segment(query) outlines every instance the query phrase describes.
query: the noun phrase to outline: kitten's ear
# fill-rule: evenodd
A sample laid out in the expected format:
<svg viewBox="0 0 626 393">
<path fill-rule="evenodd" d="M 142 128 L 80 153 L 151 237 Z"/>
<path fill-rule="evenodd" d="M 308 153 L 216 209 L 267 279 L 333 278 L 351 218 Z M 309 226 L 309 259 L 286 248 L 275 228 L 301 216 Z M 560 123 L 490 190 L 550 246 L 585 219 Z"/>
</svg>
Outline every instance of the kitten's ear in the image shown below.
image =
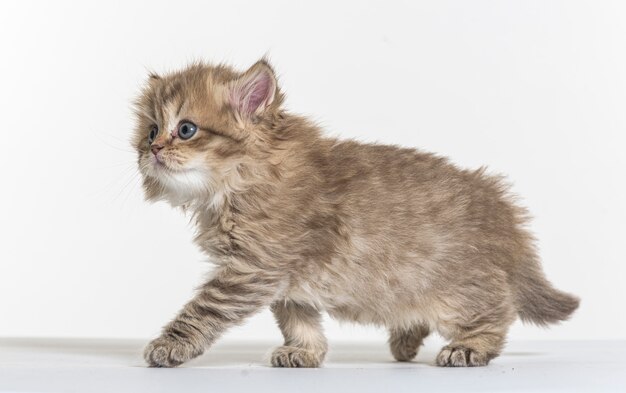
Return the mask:
<svg viewBox="0 0 626 393">
<path fill-rule="evenodd" d="M 273 70 L 269 64 L 264 60 L 260 60 L 251 67 L 239 78 L 233 82 L 229 90 L 231 107 L 243 118 L 248 118 L 260 115 L 274 102 L 277 92 L 277 81 Z"/>
</svg>

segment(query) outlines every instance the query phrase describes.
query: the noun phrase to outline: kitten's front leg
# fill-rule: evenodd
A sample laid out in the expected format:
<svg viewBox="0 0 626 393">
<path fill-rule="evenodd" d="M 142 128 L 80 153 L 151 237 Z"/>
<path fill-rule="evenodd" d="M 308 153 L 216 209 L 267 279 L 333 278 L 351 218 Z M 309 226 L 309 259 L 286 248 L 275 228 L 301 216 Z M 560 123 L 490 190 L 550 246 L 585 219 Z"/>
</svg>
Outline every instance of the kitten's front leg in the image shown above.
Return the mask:
<svg viewBox="0 0 626 393">
<path fill-rule="evenodd" d="M 175 319 L 164 328 L 161 336 L 153 340 L 146 348 L 144 352 L 144 358 L 151 367 L 175 367 L 201 354 L 228 328 L 240 322 L 245 318 L 271 303 L 280 287 L 280 278 L 267 272 L 250 270 L 246 273 L 242 273 L 226 266 L 218 271 L 214 278 L 204 285 L 190 302 L 186 304 Z"/>
<path fill-rule="evenodd" d="M 271 358 L 272 365 L 276 367 L 319 367 L 323 361 L 327 350 L 327 342 L 322 330 L 320 311 L 311 306 L 304 304 L 298 304 L 291 301 L 283 300 L 273 303 L 271 307 L 285 340 L 284 345 L 274 351 Z"/>
</svg>

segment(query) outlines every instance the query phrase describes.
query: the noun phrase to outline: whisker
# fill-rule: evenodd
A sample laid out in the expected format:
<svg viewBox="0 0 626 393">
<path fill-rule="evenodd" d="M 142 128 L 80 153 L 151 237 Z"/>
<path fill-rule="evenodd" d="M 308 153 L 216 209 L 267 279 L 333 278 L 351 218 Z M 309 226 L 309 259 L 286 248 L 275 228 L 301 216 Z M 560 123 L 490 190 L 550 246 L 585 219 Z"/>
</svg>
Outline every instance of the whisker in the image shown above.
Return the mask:
<svg viewBox="0 0 626 393">
<path fill-rule="evenodd" d="M 91 130 L 91 132 L 92 136 L 99 140 L 101 143 L 111 148 L 115 149 L 119 151 L 136 154 L 135 150 L 129 147 L 130 143 L 130 141 L 123 141 L 123 140 L 112 135 L 106 135 L 108 136 L 118 140 L 118 141 L 123 142 L 124 142 L 124 147 L 115 146 L 102 138 L 101 133 Z"/>
<path fill-rule="evenodd" d="M 119 176 L 117 176 L 102 187 L 94 191 L 88 195 L 92 197 L 95 196 L 101 196 L 107 191 L 114 187 L 115 184 L 123 180 L 127 176 L 131 175 L 133 170 L 135 170 L 134 165 L 130 165 L 132 164 L 128 162 L 128 166 L 119 172 Z"/>
<path fill-rule="evenodd" d="M 93 169 L 99 170 L 115 168 L 117 168 L 121 166 L 129 167 L 133 167 L 137 164 L 134 162 L 122 162 L 118 163 L 114 163 L 106 166 L 100 166 Z"/>
<path fill-rule="evenodd" d="M 128 188 L 130 184 L 135 183 L 133 182 L 139 178 L 137 177 L 141 174 L 138 170 L 134 172 L 130 178 L 123 186 L 117 194 L 113 199 L 114 200 L 118 200 L 118 199 L 123 192 Z"/>
<path fill-rule="evenodd" d="M 127 186 L 131 184 L 136 184 L 136 180 L 140 179 L 139 178 L 140 172 L 138 171 L 137 170 L 131 180 L 125 188 L 129 192 L 126 192 L 126 195 L 123 200 L 121 205 L 122 205 L 123 208 L 126 204 L 132 192 L 130 191 L 133 189 Z"/>
</svg>

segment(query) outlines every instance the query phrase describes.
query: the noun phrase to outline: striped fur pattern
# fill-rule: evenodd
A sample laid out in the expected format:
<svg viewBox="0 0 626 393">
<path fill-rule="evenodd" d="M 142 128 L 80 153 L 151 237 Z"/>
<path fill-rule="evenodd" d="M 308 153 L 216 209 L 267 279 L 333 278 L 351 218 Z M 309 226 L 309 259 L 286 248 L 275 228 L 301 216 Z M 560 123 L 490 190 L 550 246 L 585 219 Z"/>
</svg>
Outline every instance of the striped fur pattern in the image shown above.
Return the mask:
<svg viewBox="0 0 626 393">
<path fill-rule="evenodd" d="M 339 140 L 323 136 L 319 128 L 307 119 L 287 112 L 274 72 L 264 59 L 242 73 L 225 66 L 198 63 L 165 76 L 151 75 L 136 103 L 136 130 L 133 143 L 137 151 L 146 197 L 150 201 L 162 200 L 189 213 L 197 227 L 195 241 L 217 266 L 211 278 L 145 350 L 145 359 L 151 367 L 174 367 L 201 354 L 226 330 L 262 309 L 270 306 L 286 341 L 272 354 L 271 363 L 278 367 L 320 367 L 328 350 L 321 323 L 322 311 L 337 319 L 382 326 L 389 330 L 391 354 L 399 361 L 413 360 L 424 338 L 434 330 L 450 341 L 435 360 L 439 366 L 484 366 L 501 352 L 509 325 L 520 315 L 523 321 L 544 325 L 566 320 L 577 307 L 579 299 L 553 288 L 543 274 L 532 237 L 526 228 L 527 214 L 509 195 L 505 181 L 482 170 L 463 170 L 444 158 L 414 149 Z M 197 132 L 185 139 L 181 124 L 197 125 Z"/>
</svg>

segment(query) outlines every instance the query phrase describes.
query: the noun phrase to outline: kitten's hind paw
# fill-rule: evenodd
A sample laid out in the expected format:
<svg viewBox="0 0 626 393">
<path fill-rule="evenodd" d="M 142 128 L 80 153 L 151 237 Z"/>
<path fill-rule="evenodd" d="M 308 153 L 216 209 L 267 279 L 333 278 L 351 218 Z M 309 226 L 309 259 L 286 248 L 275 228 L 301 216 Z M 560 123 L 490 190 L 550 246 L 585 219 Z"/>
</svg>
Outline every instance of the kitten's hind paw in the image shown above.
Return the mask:
<svg viewBox="0 0 626 393">
<path fill-rule="evenodd" d="M 275 349 L 271 357 L 271 364 L 275 367 L 286 367 L 290 368 L 294 367 L 301 368 L 315 368 L 321 366 L 323 355 L 318 355 L 313 351 L 291 346 L 282 346 Z"/>
<path fill-rule="evenodd" d="M 437 366 L 450 367 L 467 367 L 486 366 L 491 358 L 493 357 L 483 352 L 477 351 L 473 349 L 461 346 L 445 346 L 440 352 L 437 357 L 436 362 Z"/>
<path fill-rule="evenodd" d="M 150 367 L 175 367 L 185 362 L 202 354 L 203 350 L 198 348 L 191 343 L 178 339 L 166 336 L 161 336 L 149 343 L 144 352 L 144 358 Z"/>
<path fill-rule="evenodd" d="M 391 351 L 393 356 L 397 361 L 404 362 L 408 362 L 412 360 L 416 357 L 417 353 L 417 349 L 410 346 L 395 345 L 391 345 Z"/>
</svg>

